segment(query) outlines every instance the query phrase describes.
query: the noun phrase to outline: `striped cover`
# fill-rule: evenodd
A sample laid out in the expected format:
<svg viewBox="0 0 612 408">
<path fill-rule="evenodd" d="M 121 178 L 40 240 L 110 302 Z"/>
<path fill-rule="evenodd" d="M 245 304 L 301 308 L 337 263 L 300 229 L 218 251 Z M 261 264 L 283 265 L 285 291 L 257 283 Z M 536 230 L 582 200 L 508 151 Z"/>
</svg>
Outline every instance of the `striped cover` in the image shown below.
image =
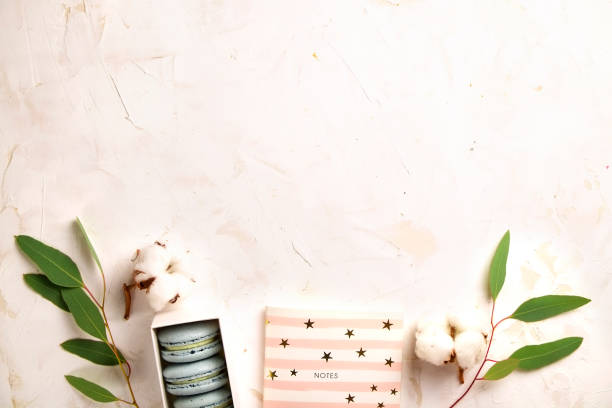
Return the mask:
<svg viewBox="0 0 612 408">
<path fill-rule="evenodd" d="M 267 307 L 266 315 L 264 379 L 264 408 L 334 408 L 338 407 L 359 408 L 399 408 L 402 359 L 403 317 L 401 313 L 343 312 L 330 312 Z"/>
</svg>

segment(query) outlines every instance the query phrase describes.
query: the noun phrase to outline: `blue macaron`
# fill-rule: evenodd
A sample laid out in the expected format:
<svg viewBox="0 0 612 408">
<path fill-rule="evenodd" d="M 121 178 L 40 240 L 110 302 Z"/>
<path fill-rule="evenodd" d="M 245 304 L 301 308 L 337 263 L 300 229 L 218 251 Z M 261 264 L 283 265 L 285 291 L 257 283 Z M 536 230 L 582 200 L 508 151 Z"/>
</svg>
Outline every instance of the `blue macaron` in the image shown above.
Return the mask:
<svg viewBox="0 0 612 408">
<path fill-rule="evenodd" d="M 206 359 L 188 363 L 168 365 L 162 372 L 168 393 L 179 396 L 191 395 L 208 392 L 224 386 L 228 383 L 228 378 L 225 361 L 223 357 L 218 355 Z"/>
<path fill-rule="evenodd" d="M 158 330 L 157 336 L 160 344 L 162 346 L 161 355 L 165 361 L 175 363 L 183 363 L 195 361 L 207 358 L 218 353 L 222 347 L 220 338 L 219 325 L 217 321 L 204 321 L 165 327 Z"/>
<path fill-rule="evenodd" d="M 174 408 L 233 408 L 231 393 L 228 387 L 224 387 L 204 394 L 200 394 L 187 397 L 178 397 L 174 402 Z"/>
</svg>

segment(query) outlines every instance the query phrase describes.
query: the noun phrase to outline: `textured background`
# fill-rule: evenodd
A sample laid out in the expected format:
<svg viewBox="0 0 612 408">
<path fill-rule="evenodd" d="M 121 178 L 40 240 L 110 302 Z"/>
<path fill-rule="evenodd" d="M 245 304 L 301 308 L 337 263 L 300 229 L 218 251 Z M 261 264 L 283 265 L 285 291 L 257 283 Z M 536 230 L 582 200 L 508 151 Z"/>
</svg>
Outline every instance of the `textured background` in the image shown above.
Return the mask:
<svg viewBox="0 0 612 408">
<path fill-rule="evenodd" d="M 344 1 L 11 1 L 0 2 L 0 386 L 0 407 L 95 407 L 70 388 L 61 376 L 69 372 L 96 378 L 124 397 L 127 393 L 112 369 L 97 368 L 59 350 L 58 343 L 80 334 L 69 317 L 24 287 L 20 274 L 34 270 L 15 249 L 13 234 L 28 233 L 72 254 L 89 282 L 97 282 L 96 270 L 76 236 L 72 220 L 77 214 L 88 224 L 110 282 L 110 312 L 118 343 L 134 363 L 134 383 L 142 407 L 161 407 L 148 330 L 152 316 L 141 296 L 128 323 L 122 320 L 121 282 L 128 280 L 133 249 L 157 239 L 177 235 L 192 252 L 201 274 L 200 297 L 227 307 L 241 331 L 239 392 L 244 408 L 260 407 L 262 363 L 262 315 L 264 305 L 403 310 L 410 326 L 425 312 L 477 305 L 488 311 L 484 275 L 495 244 L 508 227 L 512 233 L 507 282 L 498 301 L 499 317 L 511 312 L 524 298 L 553 292 L 579 294 L 594 300 L 581 310 L 538 324 L 507 323 L 499 333 L 491 356 L 501 358 L 523 344 L 548 341 L 567 335 L 585 336 L 584 346 L 564 361 L 533 373 L 516 373 L 498 383 L 478 384 L 462 407 L 609 407 L 612 403 L 610 371 L 612 236 L 612 102 L 611 1 L 480 1 L 366 0 Z M 407 346 L 402 407 L 446 407 L 461 391 L 452 368 L 440 369 L 416 362 Z"/>
</svg>

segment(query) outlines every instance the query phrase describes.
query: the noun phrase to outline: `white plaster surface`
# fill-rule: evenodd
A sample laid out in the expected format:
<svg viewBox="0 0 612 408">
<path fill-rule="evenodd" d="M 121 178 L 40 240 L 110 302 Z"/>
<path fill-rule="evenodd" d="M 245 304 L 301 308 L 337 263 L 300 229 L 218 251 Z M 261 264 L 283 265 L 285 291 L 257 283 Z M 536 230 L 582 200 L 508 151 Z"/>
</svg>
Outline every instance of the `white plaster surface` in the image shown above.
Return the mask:
<svg viewBox="0 0 612 408">
<path fill-rule="evenodd" d="M 115 369 L 95 367 L 59 349 L 58 343 L 81 334 L 69 316 L 24 287 L 21 275 L 35 270 L 15 248 L 13 234 L 30 234 L 72 255 L 90 286 L 99 292 L 99 277 L 77 234 L 72 220 L 79 215 L 89 229 L 109 278 L 108 307 L 117 342 L 134 366 L 133 381 L 141 408 L 161 407 L 149 332 L 152 315 L 141 296 L 136 297 L 132 319 L 124 323 L 121 284 L 130 278 L 130 259 L 135 249 L 158 239 L 177 237 L 191 250 L 200 275 L 198 298 L 227 307 L 242 335 L 239 355 L 241 408 L 261 407 L 263 306 L 404 310 L 409 327 L 424 313 L 474 305 L 490 310 L 485 287 L 486 271 L 493 249 L 506 228 L 513 233 L 506 284 L 498 300 L 498 317 L 508 314 L 525 298 L 549 293 L 580 294 L 594 300 L 582 309 L 538 324 L 506 323 L 498 333 L 491 356 L 502 359 L 519 346 L 570 336 L 585 336 L 584 345 L 566 360 L 532 373 L 515 373 L 498 383 L 478 383 L 461 407 L 612 407 L 610 340 L 612 336 L 612 108 L 612 3 L 608 1 L 435 1 L 413 0 L 294 1 L 4 0 L 0 6 L 0 407 L 94 407 L 66 384 L 63 374 L 82 375 L 101 382 L 126 399 L 128 394 Z M 402 407 L 447 407 L 462 390 L 452 368 L 441 369 L 415 361 L 408 339 L 405 356 Z"/>
</svg>

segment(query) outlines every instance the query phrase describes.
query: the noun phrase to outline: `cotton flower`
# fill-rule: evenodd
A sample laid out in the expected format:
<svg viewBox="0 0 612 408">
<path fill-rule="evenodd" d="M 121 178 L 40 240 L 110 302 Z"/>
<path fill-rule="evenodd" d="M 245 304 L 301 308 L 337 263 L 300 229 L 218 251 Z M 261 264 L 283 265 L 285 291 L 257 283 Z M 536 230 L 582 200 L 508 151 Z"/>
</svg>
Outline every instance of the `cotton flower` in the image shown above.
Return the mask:
<svg viewBox="0 0 612 408">
<path fill-rule="evenodd" d="M 140 290 L 147 289 L 160 274 L 165 273 L 168 268 L 171 264 L 171 255 L 163 244 L 157 243 L 138 251 L 134 262 L 133 272 L 134 282 Z"/>
<path fill-rule="evenodd" d="M 463 382 L 463 370 L 470 368 L 482 360 L 484 355 L 488 339 L 488 328 L 486 320 L 478 313 L 471 311 L 466 311 L 459 313 L 453 313 L 443 317 L 437 316 L 421 319 L 417 325 L 415 351 L 418 358 L 438 366 L 452 362 L 458 363 L 460 382 Z"/>
<path fill-rule="evenodd" d="M 478 364 L 482 359 L 484 355 L 487 343 L 487 339 L 481 332 L 473 331 L 466 331 L 456 335 L 454 341 L 454 345 L 457 363 L 461 368 L 466 369 Z"/>
<path fill-rule="evenodd" d="M 124 286 L 124 292 L 126 299 L 125 319 L 129 317 L 131 298 L 130 289 L 134 286 L 145 292 L 149 305 L 153 310 L 158 311 L 187 297 L 192 293 L 195 281 L 185 258 L 185 253 L 174 247 L 169 247 L 164 243 L 157 242 L 138 251 L 133 261 L 133 284 Z"/>
<path fill-rule="evenodd" d="M 436 318 L 423 319 L 417 324 L 416 339 L 416 343 L 415 352 L 418 358 L 438 366 L 449 362 L 453 358 L 454 341 L 450 334 L 450 328 L 445 318 L 436 317 Z"/>
<path fill-rule="evenodd" d="M 454 343 L 453 338 L 445 332 L 439 331 L 430 331 L 417 334 L 417 341 L 415 350 L 417 357 L 438 366 L 448 363 L 453 358 Z"/>
</svg>

